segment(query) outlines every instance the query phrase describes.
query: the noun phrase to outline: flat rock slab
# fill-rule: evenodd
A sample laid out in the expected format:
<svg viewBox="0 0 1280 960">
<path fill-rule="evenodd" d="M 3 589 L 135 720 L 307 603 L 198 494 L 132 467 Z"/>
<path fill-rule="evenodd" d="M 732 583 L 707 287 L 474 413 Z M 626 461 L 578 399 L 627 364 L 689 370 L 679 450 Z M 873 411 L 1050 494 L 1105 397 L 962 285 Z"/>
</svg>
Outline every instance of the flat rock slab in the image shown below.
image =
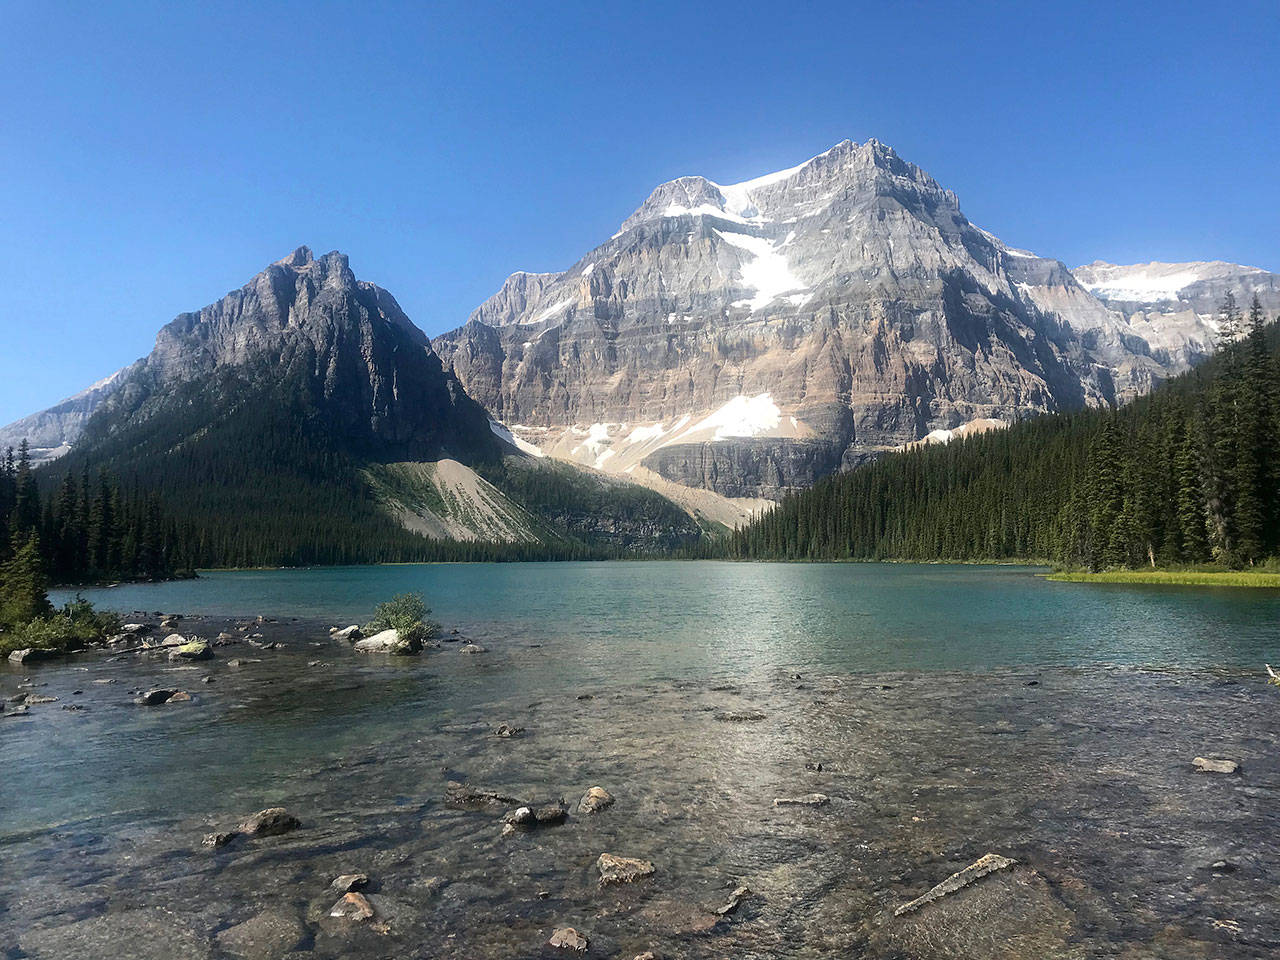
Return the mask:
<svg viewBox="0 0 1280 960">
<path fill-rule="evenodd" d="M 72 958 L 127 958 L 133 960 L 205 960 L 212 955 L 205 939 L 170 913 L 157 909 L 137 909 L 92 918 L 54 927 L 28 931 L 22 935 L 20 943 L 25 954 L 44 960 L 65 960 Z"/>
<path fill-rule="evenodd" d="M 826 805 L 830 802 L 830 798 L 824 794 L 816 793 L 789 798 L 778 798 L 774 799 L 773 803 L 775 807 L 794 806 L 808 806 L 813 807 Z"/>
<path fill-rule="evenodd" d="M 1234 774 L 1239 772 L 1240 766 L 1238 762 L 1227 758 L 1216 758 L 1196 757 L 1193 761 L 1193 765 L 1196 771 L 1200 772 L 1220 774 Z"/>
<path fill-rule="evenodd" d="M 216 936 L 217 947 L 229 954 L 249 960 L 273 960 L 298 948 L 308 936 L 308 930 L 296 916 L 279 911 L 266 911 L 223 931 Z"/>
<path fill-rule="evenodd" d="M 871 934 L 871 956 L 911 957 L 916 960 L 1073 960 L 1099 955 L 1081 949 L 1080 941 L 1085 934 L 1075 914 L 1035 870 L 1016 864 L 984 876 L 980 882 L 970 882 L 912 912 L 890 917 Z M 1136 956 L 1152 955 L 1141 951 Z"/>
<path fill-rule="evenodd" d="M 657 869 L 651 861 L 624 857 L 608 853 L 600 854 L 597 863 L 597 868 L 600 874 L 601 885 L 633 882 L 653 875 Z"/>
<path fill-rule="evenodd" d="M 922 896 L 897 908 L 894 915 L 901 916 L 917 910 L 925 905 L 957 891 L 994 872 L 1012 867 L 1017 861 L 992 853 L 988 853 L 964 869 L 953 874 L 932 888 Z"/>
</svg>

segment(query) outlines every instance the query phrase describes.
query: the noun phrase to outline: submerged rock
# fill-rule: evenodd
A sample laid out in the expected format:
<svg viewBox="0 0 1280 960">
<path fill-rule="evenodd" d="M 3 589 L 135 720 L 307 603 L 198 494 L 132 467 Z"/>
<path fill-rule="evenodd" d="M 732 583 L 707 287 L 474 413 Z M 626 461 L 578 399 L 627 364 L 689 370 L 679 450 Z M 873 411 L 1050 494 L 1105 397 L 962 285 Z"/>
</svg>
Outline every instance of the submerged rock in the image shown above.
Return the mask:
<svg viewBox="0 0 1280 960">
<path fill-rule="evenodd" d="M 809 806 L 813 807 L 825 805 L 830 802 L 830 798 L 826 795 L 819 793 L 813 793 L 789 798 L 775 798 L 773 802 L 774 806 L 778 807 L 789 806 Z"/>
<path fill-rule="evenodd" d="M 203 845 L 214 848 L 220 848 L 227 845 L 240 834 L 236 831 L 217 831 L 205 835 L 202 841 Z"/>
<path fill-rule="evenodd" d="M 505 723 L 498 726 L 495 730 L 495 736 L 502 738 L 510 738 L 519 736 L 525 732 L 525 728 Z"/>
<path fill-rule="evenodd" d="M 1199 772 L 1222 774 L 1234 774 L 1239 772 L 1240 766 L 1238 762 L 1227 758 L 1216 758 L 1196 757 L 1193 761 L 1194 769 Z"/>
<path fill-rule="evenodd" d="M 735 723 L 759 721 L 765 719 L 765 714 L 757 711 L 749 711 L 747 712 L 723 712 L 715 715 L 716 721 Z"/>
<path fill-rule="evenodd" d="M 478 644 L 471 642 L 463 644 L 459 649 L 459 652 L 465 654 L 481 654 L 487 652 L 486 648 Z"/>
<path fill-rule="evenodd" d="M 734 889 L 727 902 L 715 911 L 719 916 L 726 916 L 736 911 L 741 904 L 748 898 L 752 896 L 752 892 L 748 886 L 744 885 L 740 885 Z"/>
<path fill-rule="evenodd" d="M 309 933 L 297 916 L 279 911 L 266 911 L 219 933 L 215 939 L 218 947 L 229 954 L 249 960 L 275 960 L 301 946 Z"/>
<path fill-rule="evenodd" d="M 139 908 L 113 912 L 57 926 L 33 928 L 22 933 L 18 943 L 24 956 L 52 960 L 64 958 L 123 958 L 134 960 L 204 960 L 212 956 L 206 937 L 187 926 L 186 922 L 169 911 L 158 908 Z"/>
<path fill-rule="evenodd" d="M 604 852 L 597 860 L 597 868 L 600 874 L 601 885 L 611 884 L 628 883 L 651 876 L 657 871 L 652 861 L 624 857 Z"/>
<path fill-rule="evenodd" d="M 893 913 L 896 918 L 917 910 L 926 905 L 958 891 L 992 873 L 1014 866 L 1017 861 L 992 853 L 988 853 L 964 869 L 953 874 L 916 899 L 897 908 Z"/>
<path fill-rule="evenodd" d="M 246 834 L 257 836 L 274 836 L 293 831 L 301 826 L 301 822 L 283 807 L 266 808 L 254 814 L 240 823 L 238 830 Z"/>
<path fill-rule="evenodd" d="M 585 952 L 589 946 L 588 937 L 571 927 L 556 928 L 548 941 L 548 945 L 554 948 L 572 950 L 578 952 Z"/>
<path fill-rule="evenodd" d="M 524 803 L 520 799 L 490 788 L 474 787 L 467 784 L 452 780 L 447 783 L 446 790 L 446 802 L 457 805 L 489 805 L 498 804 L 507 805 Z"/>
<path fill-rule="evenodd" d="M 57 702 L 59 698 L 55 696 L 37 695 L 32 695 L 27 697 L 25 702 L 30 705 L 48 704 Z"/>
</svg>

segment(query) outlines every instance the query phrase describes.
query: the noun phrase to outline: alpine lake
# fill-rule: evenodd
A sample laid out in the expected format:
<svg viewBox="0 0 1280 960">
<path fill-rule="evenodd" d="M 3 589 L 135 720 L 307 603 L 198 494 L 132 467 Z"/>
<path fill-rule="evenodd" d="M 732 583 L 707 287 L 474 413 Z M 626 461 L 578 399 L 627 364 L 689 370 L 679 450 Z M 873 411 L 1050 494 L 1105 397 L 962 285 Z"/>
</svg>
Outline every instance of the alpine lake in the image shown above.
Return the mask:
<svg viewBox="0 0 1280 960">
<path fill-rule="evenodd" d="M 720 562 L 411 565 L 204 573 L 195 581 L 85 589 L 85 597 L 148 627 L 147 638 L 43 663 L 1 664 L 0 958 L 637 958 L 1220 958 L 1280 956 L 1280 688 L 1268 685 L 1264 663 L 1280 661 L 1280 591 L 1046 582 L 1033 567 Z M 425 594 L 444 630 L 418 657 L 359 653 L 329 630 L 366 621 L 378 602 L 408 590 Z M 171 632 L 210 640 L 214 658 L 186 663 L 156 644 Z M 286 809 L 280 832 L 236 828 L 257 810 Z M 630 883 L 601 876 L 601 854 L 633 859 Z M 997 855 L 915 908 L 899 909 L 990 853 Z M 151 688 L 190 694 L 155 706 L 134 703 Z M 596 786 L 614 799 L 592 813 L 580 801 Z"/>
</svg>

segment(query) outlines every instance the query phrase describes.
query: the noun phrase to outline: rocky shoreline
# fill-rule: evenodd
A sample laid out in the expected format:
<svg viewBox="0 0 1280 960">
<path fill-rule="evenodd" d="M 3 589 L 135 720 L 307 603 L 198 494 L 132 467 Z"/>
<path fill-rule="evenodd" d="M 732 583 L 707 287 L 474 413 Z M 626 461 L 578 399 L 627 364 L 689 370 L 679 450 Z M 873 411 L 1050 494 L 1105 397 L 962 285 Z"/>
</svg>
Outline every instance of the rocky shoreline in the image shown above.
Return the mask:
<svg viewBox="0 0 1280 960">
<path fill-rule="evenodd" d="M 1265 957 L 1280 949 L 1280 835 L 1277 691 L 1246 675 L 1115 669 L 811 676 L 788 672 L 735 683 L 670 680 L 635 686 L 545 689 L 536 698 L 502 692 L 542 651 L 485 639 L 486 656 L 462 655 L 465 637 L 413 657 L 358 653 L 342 627 L 298 620 L 149 618 L 127 640 L 61 661 L 0 667 L 7 716 L 0 719 L 0 760 L 4 765 L 0 932 L 4 960 L 77 956 L 232 958 L 419 957 L 1080 957 Z M 12 816 L 64 764 L 115 764 L 129 782 L 90 786 L 78 817 Z M 147 707 L 133 699 L 168 691 Z"/>
</svg>

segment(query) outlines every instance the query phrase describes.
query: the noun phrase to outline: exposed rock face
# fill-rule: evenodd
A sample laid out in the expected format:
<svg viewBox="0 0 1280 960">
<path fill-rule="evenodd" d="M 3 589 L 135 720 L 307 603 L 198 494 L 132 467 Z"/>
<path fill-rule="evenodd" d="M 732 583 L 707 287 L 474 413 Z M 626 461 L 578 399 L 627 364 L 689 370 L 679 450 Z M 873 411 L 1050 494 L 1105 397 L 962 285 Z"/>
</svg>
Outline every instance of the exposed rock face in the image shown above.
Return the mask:
<svg viewBox="0 0 1280 960">
<path fill-rule="evenodd" d="M 182 314 L 160 330 L 153 353 L 130 368 L 84 429 L 87 442 L 124 422 L 140 422 L 184 394 L 182 386 L 209 384 L 221 373 L 234 371 L 250 382 L 263 377 L 293 384 L 323 416 L 327 428 L 350 451 L 384 459 L 429 460 L 446 455 L 494 455 L 499 449 L 484 411 L 465 394 L 453 376 L 444 371 L 426 336 L 410 321 L 387 290 L 355 278 L 344 255 L 335 251 L 317 259 L 303 246 L 288 257 L 273 264 L 241 288 L 197 312 Z"/>
<path fill-rule="evenodd" d="M 795 168 L 727 187 L 701 177 L 685 177 L 659 186 L 613 237 L 561 274 L 516 274 L 459 329 L 436 339 L 434 345 L 470 393 L 515 434 L 548 454 L 639 477 L 640 466 L 670 481 L 738 497 L 773 497 L 868 456 L 977 419 L 1012 420 L 1018 416 L 1121 399 L 1140 393 L 1199 354 L 1195 344 L 1154 352 L 1139 328 L 1092 296 L 1061 262 L 1012 249 L 964 218 L 955 195 L 882 144 L 845 142 Z"/>
<path fill-rule="evenodd" d="M 1255 294 L 1269 316 L 1280 310 L 1280 275 L 1253 267 L 1219 261 L 1168 263 L 1156 262 L 1122 265 L 1096 261 L 1072 271 L 1078 281 L 1106 306 L 1114 322 L 1146 341 L 1154 358 L 1172 369 L 1182 368 L 1211 354 L 1219 339 L 1218 313 L 1227 293 L 1235 296 L 1239 308 L 1246 313 Z"/>
<path fill-rule="evenodd" d="M 102 402 L 113 393 L 138 364 L 134 364 L 115 372 L 73 396 L 62 401 L 47 409 L 20 419 L 0 429 L 0 451 L 12 446 L 16 450 L 23 439 L 27 439 L 32 462 L 38 464 L 54 459 L 66 453 L 82 431 L 89 418 Z"/>
</svg>

